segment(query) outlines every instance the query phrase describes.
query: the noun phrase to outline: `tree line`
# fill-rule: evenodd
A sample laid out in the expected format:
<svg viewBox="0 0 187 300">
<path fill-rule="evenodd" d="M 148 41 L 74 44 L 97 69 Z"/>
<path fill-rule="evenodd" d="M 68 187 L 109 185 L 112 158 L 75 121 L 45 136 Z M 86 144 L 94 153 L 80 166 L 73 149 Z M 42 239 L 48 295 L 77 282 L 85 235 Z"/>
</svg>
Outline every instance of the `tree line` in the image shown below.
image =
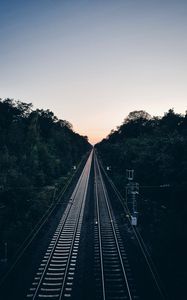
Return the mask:
<svg viewBox="0 0 187 300">
<path fill-rule="evenodd" d="M 186 220 L 187 216 L 187 203 L 186 199 L 187 189 L 187 111 L 185 115 L 175 113 L 172 108 L 161 117 L 151 117 L 146 111 L 133 111 L 125 118 L 123 123 L 116 130 L 112 130 L 108 136 L 95 146 L 105 166 L 111 166 L 110 176 L 125 197 L 126 173 L 126 169 L 134 169 L 135 173 L 135 181 L 140 184 L 140 196 L 138 200 L 139 222 L 138 226 L 155 261 L 162 277 L 172 294 L 169 299 L 182 299 L 179 294 L 183 295 L 185 286 L 186 268 L 185 257 L 187 250 L 187 224 Z"/>
<path fill-rule="evenodd" d="M 83 156 L 91 147 L 86 136 L 82 136 L 74 132 L 72 126 L 68 121 L 59 119 L 50 110 L 34 109 L 31 103 L 25 103 L 11 99 L 0 99 L 0 233 L 1 237 L 0 248 L 0 259 L 3 255 L 3 244 L 8 242 L 8 248 L 9 256 L 13 255 L 19 245 L 31 230 L 51 203 L 52 198 L 55 186 L 64 185 L 72 171 L 72 166 L 78 164 Z"/>
</svg>

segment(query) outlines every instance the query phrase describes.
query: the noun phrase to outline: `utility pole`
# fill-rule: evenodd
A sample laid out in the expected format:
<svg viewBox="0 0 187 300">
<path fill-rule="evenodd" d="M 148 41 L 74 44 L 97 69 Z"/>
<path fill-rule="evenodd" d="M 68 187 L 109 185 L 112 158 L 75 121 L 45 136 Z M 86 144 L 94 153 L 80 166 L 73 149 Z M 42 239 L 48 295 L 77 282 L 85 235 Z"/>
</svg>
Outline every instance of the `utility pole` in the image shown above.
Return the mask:
<svg viewBox="0 0 187 300">
<path fill-rule="evenodd" d="M 7 242 L 4 242 L 4 258 L 1 259 L 1 262 L 6 263 L 7 263 L 8 259 L 8 250 L 7 246 L 8 246 Z"/>
<path fill-rule="evenodd" d="M 54 187 L 52 199 L 52 204 L 54 204 L 55 200 L 56 193 L 57 189 L 57 184 L 55 184 Z"/>
<path fill-rule="evenodd" d="M 8 253 L 7 242 L 5 242 L 4 246 L 5 244 L 5 262 L 9 261 L 8 260 Z"/>
<path fill-rule="evenodd" d="M 126 170 L 126 177 L 128 181 L 128 182 L 126 186 L 126 201 L 128 209 L 130 213 L 131 223 L 133 226 L 137 226 L 138 211 L 137 210 L 137 198 L 139 194 L 139 184 L 133 181 L 134 177 L 134 170 Z"/>
</svg>

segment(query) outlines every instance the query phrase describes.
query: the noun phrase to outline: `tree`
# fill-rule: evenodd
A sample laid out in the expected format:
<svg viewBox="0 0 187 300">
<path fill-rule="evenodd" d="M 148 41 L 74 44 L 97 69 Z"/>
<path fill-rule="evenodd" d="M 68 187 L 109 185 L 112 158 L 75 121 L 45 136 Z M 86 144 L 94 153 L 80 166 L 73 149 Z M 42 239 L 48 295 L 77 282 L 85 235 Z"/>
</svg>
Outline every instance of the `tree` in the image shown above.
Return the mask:
<svg viewBox="0 0 187 300">
<path fill-rule="evenodd" d="M 129 115 L 125 118 L 124 123 L 128 123 L 132 121 L 134 122 L 137 121 L 147 121 L 151 119 L 151 115 L 147 113 L 147 112 L 143 110 L 138 110 L 140 111 L 134 111 L 129 113 Z"/>
<path fill-rule="evenodd" d="M 9 244 L 9 255 L 11 256 L 18 246 L 21 241 L 41 217 L 44 213 L 51 203 L 51 195 L 47 186 L 52 186 L 59 181 L 63 187 L 72 169 L 72 164 L 78 164 L 83 156 L 91 147 L 86 138 L 74 132 L 70 123 L 65 120 L 60 120 L 49 110 L 33 110 L 32 104 L 23 103 L 12 99 L 0 99 L 0 168 L 1 172 L 0 177 L 0 206 L 4 206 L 1 212 L 0 221 L 1 232 L 0 247 L 1 250 L 1 241 L 6 240 Z"/>
</svg>

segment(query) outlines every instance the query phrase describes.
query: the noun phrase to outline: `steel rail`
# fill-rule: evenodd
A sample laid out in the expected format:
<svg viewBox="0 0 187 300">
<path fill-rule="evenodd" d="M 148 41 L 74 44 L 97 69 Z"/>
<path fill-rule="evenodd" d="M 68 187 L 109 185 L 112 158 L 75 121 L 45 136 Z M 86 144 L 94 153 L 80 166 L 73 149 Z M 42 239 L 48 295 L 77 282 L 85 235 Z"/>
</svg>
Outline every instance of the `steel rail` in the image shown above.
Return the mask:
<svg viewBox="0 0 187 300">
<path fill-rule="evenodd" d="M 60 226 L 60 230 L 58 234 L 50 255 L 47 262 L 42 274 L 39 282 L 33 297 L 33 300 L 37 297 L 37 294 L 38 292 L 44 277 L 47 269 L 51 260 L 52 257 L 57 244 L 60 236 L 64 227 L 66 221 L 70 212 L 71 208 L 71 203 L 68 203 L 68 204 L 64 213 L 61 220 L 60 219 L 60 224 L 62 221 L 62 225 Z M 77 193 L 80 185 L 81 184 L 81 180 L 83 176 L 84 172 L 84 169 L 82 174 L 80 178 L 79 179 L 75 189 L 71 198 L 71 202 L 73 200 Z M 57 229 L 58 231 L 58 226 Z"/>
<path fill-rule="evenodd" d="M 94 158 L 94 169 L 95 181 L 96 203 L 97 219 L 98 230 L 99 240 L 99 250 L 100 254 L 101 270 L 102 287 L 102 291 L 103 299 L 104 300 L 106 299 L 105 290 L 105 286 L 104 273 L 103 260 L 102 249 L 101 232 L 100 216 L 99 211 L 99 204 L 98 189 L 96 181 L 96 161 Z"/>
<path fill-rule="evenodd" d="M 68 259 L 66 262 L 66 267 L 62 284 L 62 287 L 60 292 L 59 299 L 61 299 L 63 291 L 69 264 L 72 251 L 75 240 L 76 233 L 79 226 L 79 222 L 82 215 L 83 216 L 84 203 L 86 198 L 88 184 L 90 172 L 92 156 L 93 154 L 91 153 L 83 170 L 75 188 L 68 204 L 64 213 L 54 234 L 52 239 L 51 240 L 51 244 L 54 238 L 55 240 L 45 266 L 43 270 L 40 278 L 36 288 L 34 292 L 34 294 L 28 295 L 26 296 L 31 297 L 32 297 L 33 300 L 37 298 L 40 289 L 47 271 L 52 260 L 57 246 L 62 234 L 63 234 L 63 230 L 66 224 L 66 223 L 71 216 L 71 211 L 73 215 L 73 210 L 78 209 L 75 222 L 74 225 L 74 230 L 73 235 L 71 241 L 71 245 L 69 253 Z M 85 176 L 86 176 L 84 192 L 83 191 L 83 196 L 80 200 L 74 201 L 79 191 L 81 185 L 85 178 Z"/>
<path fill-rule="evenodd" d="M 84 192 L 83 197 L 81 204 L 81 206 L 79 214 L 77 218 L 77 223 L 76 221 L 75 229 L 73 235 L 72 242 L 71 246 L 67 263 L 65 272 L 62 286 L 59 299 L 62 299 L 62 295 L 64 290 L 65 283 L 68 271 L 71 257 L 75 240 L 77 231 L 81 221 L 82 221 L 83 216 L 84 206 L 87 194 L 87 190 L 88 186 L 89 176 L 90 172 L 89 172 L 86 178 L 86 183 Z"/>
<path fill-rule="evenodd" d="M 163 294 L 167 294 L 163 287 L 161 287 L 161 281 L 155 265 L 147 248 L 144 242 L 142 237 L 139 232 L 131 223 L 129 218 L 127 218 L 129 224 L 140 247 L 141 250 L 149 269 L 153 279 L 155 283 L 161 297 L 164 300 L 166 299 L 166 296 Z M 125 200 L 121 194 L 116 187 L 112 180 L 108 175 L 105 170 L 101 162 L 100 161 L 101 167 L 111 186 L 118 198 L 126 214 L 130 215 L 130 212 L 125 201 Z"/>
<path fill-rule="evenodd" d="M 131 293 L 129 284 L 123 261 L 119 244 L 118 239 L 116 232 L 116 230 L 114 226 L 112 212 L 111 207 L 110 207 L 107 193 L 106 189 L 101 172 L 97 157 L 94 154 L 95 161 L 95 165 L 97 165 L 97 168 L 103 191 L 108 213 L 111 223 L 111 225 L 115 242 L 117 249 L 119 258 L 121 265 L 122 271 L 124 278 L 128 294 L 129 300 L 132 300 L 133 298 Z M 100 240 L 100 244 L 102 247 L 102 243 Z M 98 200 L 98 194 L 97 196 L 97 202 Z M 96 182 L 96 187 L 97 185 L 97 180 Z M 99 212 L 98 210 L 98 214 L 99 216 Z M 102 253 L 102 248 L 101 251 Z M 97 192 L 97 189 L 96 190 Z M 99 206 L 98 207 L 99 209 Z"/>
</svg>

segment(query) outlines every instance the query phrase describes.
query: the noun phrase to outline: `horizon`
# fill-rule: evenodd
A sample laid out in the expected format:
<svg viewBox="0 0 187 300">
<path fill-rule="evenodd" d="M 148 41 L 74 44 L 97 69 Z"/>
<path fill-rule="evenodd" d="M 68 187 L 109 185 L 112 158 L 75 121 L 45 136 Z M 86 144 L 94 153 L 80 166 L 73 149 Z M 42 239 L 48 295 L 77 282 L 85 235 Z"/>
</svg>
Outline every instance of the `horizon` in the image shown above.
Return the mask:
<svg viewBox="0 0 187 300">
<path fill-rule="evenodd" d="M 131 112 L 129 111 L 127 115 L 126 114 L 121 122 L 121 124 L 119 120 L 118 124 L 109 130 L 109 131 L 105 136 L 101 136 L 100 140 L 98 137 L 98 136 L 94 138 L 93 136 L 91 141 L 90 141 L 88 136 L 88 142 L 93 146 L 100 142 L 108 136 L 112 130 L 116 130 L 118 127 L 122 125 L 125 119 L 132 111 Z M 184 115 L 187 113 L 187 109 L 183 114 L 183 112 L 175 111 L 176 110 L 172 107 L 169 108 L 161 114 L 159 115 L 153 114 L 153 115 L 148 112 L 148 111 L 141 109 L 136 109 L 133 111 L 142 111 L 142 110 L 146 112 L 150 115 L 151 118 L 156 117 L 162 118 L 166 112 L 167 113 L 170 109 L 173 109 L 175 113 L 182 115 Z M 53 115 L 59 119 L 60 119 L 53 111 L 46 107 L 45 109 L 44 107 L 42 108 L 34 107 L 33 103 L 31 103 L 32 105 L 32 109 L 35 110 L 40 109 L 46 111 L 44 110 L 49 110 L 53 113 L 55 114 Z M 83 134 L 82 134 L 77 130 L 75 130 L 74 125 L 69 120 L 65 119 L 62 120 L 69 122 L 72 126 L 72 129 L 74 132 L 79 134 L 83 136 L 87 136 Z M 16 102 L 17 101 L 24 102 L 19 99 L 12 99 L 14 98 L 10 99 Z M 5 99 L 0 98 L 0 100 L 4 101 L 5 100 L 10 98 L 3 98 Z M 25 102 L 28 103 L 30 102 Z"/>
</svg>

